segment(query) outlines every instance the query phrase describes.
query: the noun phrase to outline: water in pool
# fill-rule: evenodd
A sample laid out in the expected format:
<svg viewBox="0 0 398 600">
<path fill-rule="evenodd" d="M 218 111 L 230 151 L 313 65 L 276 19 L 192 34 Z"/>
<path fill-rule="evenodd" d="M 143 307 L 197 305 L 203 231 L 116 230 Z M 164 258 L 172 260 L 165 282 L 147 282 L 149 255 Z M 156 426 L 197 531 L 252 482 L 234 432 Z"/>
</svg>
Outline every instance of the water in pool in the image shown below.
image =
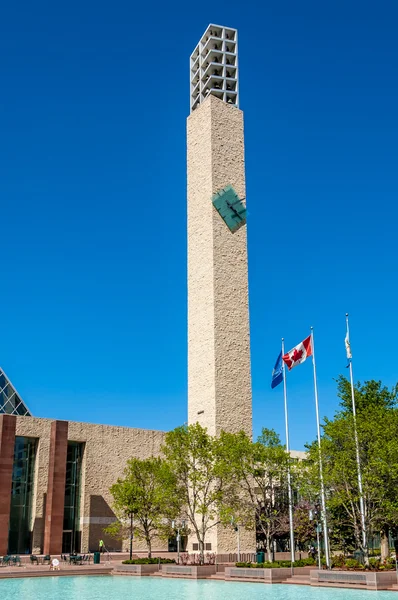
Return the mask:
<svg viewBox="0 0 398 600">
<path fill-rule="evenodd" d="M 79 576 L 77 577 L 58 577 L 7 579 L 0 580 L 0 600 L 7 600 L 201 600 L 366 600 L 398 600 L 396 593 L 385 591 L 378 592 L 370 591 L 325 588 L 321 589 L 304 586 L 282 585 L 272 585 L 201 580 L 193 581 L 178 579 L 138 578 L 130 576 Z"/>
</svg>

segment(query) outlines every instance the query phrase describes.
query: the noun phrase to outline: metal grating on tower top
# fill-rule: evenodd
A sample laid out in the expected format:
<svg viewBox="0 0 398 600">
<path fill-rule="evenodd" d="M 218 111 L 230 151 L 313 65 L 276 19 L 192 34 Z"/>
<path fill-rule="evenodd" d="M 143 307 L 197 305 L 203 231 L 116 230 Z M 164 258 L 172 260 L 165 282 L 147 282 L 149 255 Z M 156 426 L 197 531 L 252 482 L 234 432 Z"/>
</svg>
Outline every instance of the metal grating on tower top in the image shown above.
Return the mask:
<svg viewBox="0 0 398 600">
<path fill-rule="evenodd" d="M 238 80 L 238 35 L 236 29 L 210 24 L 190 57 L 190 102 L 191 112 L 211 94 L 216 96 L 228 104 L 239 107 Z"/>
<path fill-rule="evenodd" d="M 7 414 L 23 416 L 32 416 L 29 410 L 2 369 L 0 367 L 0 414 Z"/>
</svg>

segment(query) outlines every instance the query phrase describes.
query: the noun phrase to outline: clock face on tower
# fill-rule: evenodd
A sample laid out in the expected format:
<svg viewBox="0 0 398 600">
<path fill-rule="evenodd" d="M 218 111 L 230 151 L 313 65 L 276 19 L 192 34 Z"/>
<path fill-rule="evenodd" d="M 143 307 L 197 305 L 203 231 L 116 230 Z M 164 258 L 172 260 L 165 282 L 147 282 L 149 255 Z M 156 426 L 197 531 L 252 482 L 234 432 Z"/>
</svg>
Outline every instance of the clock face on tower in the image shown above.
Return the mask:
<svg viewBox="0 0 398 600">
<path fill-rule="evenodd" d="M 239 197 L 232 186 L 230 184 L 219 191 L 213 196 L 212 201 L 215 208 L 220 215 L 232 233 L 234 232 L 246 223 L 246 207 L 242 200 Z"/>
</svg>

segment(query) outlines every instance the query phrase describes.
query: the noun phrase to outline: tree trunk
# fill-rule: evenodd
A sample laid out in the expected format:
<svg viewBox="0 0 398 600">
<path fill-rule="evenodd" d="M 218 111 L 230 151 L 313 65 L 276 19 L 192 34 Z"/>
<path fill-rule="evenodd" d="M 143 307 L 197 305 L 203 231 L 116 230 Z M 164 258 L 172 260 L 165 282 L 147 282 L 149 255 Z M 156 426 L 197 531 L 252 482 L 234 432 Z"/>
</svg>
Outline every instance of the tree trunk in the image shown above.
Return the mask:
<svg viewBox="0 0 398 600">
<path fill-rule="evenodd" d="M 273 551 L 272 546 L 271 537 L 268 531 L 266 533 L 267 557 L 269 562 L 272 562 L 272 555 Z"/>
<path fill-rule="evenodd" d="M 369 567 L 369 551 L 368 547 L 367 547 L 363 549 L 364 555 L 364 563 L 366 567 Z"/>
<path fill-rule="evenodd" d="M 146 540 L 147 544 L 148 554 L 148 558 L 150 558 L 152 557 L 151 546 L 151 540 L 148 536 Z"/>
<path fill-rule="evenodd" d="M 386 560 L 389 556 L 390 555 L 389 540 L 389 529 L 388 525 L 384 525 L 380 533 L 381 537 L 381 544 L 380 542 L 381 550 L 381 559 L 382 561 Z"/>
<path fill-rule="evenodd" d="M 360 528 L 358 527 L 355 534 L 356 539 L 357 543 L 357 547 L 362 551 L 364 560 L 364 565 L 369 568 L 369 551 L 368 546 L 364 547 L 362 537 L 362 527 Z"/>
<path fill-rule="evenodd" d="M 200 552 L 199 557 L 199 561 L 200 565 L 203 565 L 204 563 L 204 546 L 205 548 L 204 540 L 199 540 L 199 550 Z"/>
</svg>

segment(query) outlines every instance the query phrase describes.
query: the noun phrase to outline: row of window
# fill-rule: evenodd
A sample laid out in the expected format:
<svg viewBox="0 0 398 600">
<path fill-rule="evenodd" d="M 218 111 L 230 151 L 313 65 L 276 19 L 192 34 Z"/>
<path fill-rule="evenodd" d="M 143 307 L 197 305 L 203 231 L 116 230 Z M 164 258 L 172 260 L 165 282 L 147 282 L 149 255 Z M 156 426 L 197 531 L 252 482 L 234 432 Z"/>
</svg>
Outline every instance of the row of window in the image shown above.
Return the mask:
<svg viewBox="0 0 398 600">
<path fill-rule="evenodd" d="M 37 449 L 37 439 L 17 436 L 15 440 L 12 480 L 11 503 L 8 548 L 8 554 L 29 554 L 32 550 L 32 538 L 31 523 L 35 465 L 35 461 Z M 63 530 L 63 552 L 80 551 L 79 510 L 81 471 L 81 464 L 83 449 L 83 444 L 75 442 L 68 442 L 66 471 L 64 515 Z"/>
</svg>

